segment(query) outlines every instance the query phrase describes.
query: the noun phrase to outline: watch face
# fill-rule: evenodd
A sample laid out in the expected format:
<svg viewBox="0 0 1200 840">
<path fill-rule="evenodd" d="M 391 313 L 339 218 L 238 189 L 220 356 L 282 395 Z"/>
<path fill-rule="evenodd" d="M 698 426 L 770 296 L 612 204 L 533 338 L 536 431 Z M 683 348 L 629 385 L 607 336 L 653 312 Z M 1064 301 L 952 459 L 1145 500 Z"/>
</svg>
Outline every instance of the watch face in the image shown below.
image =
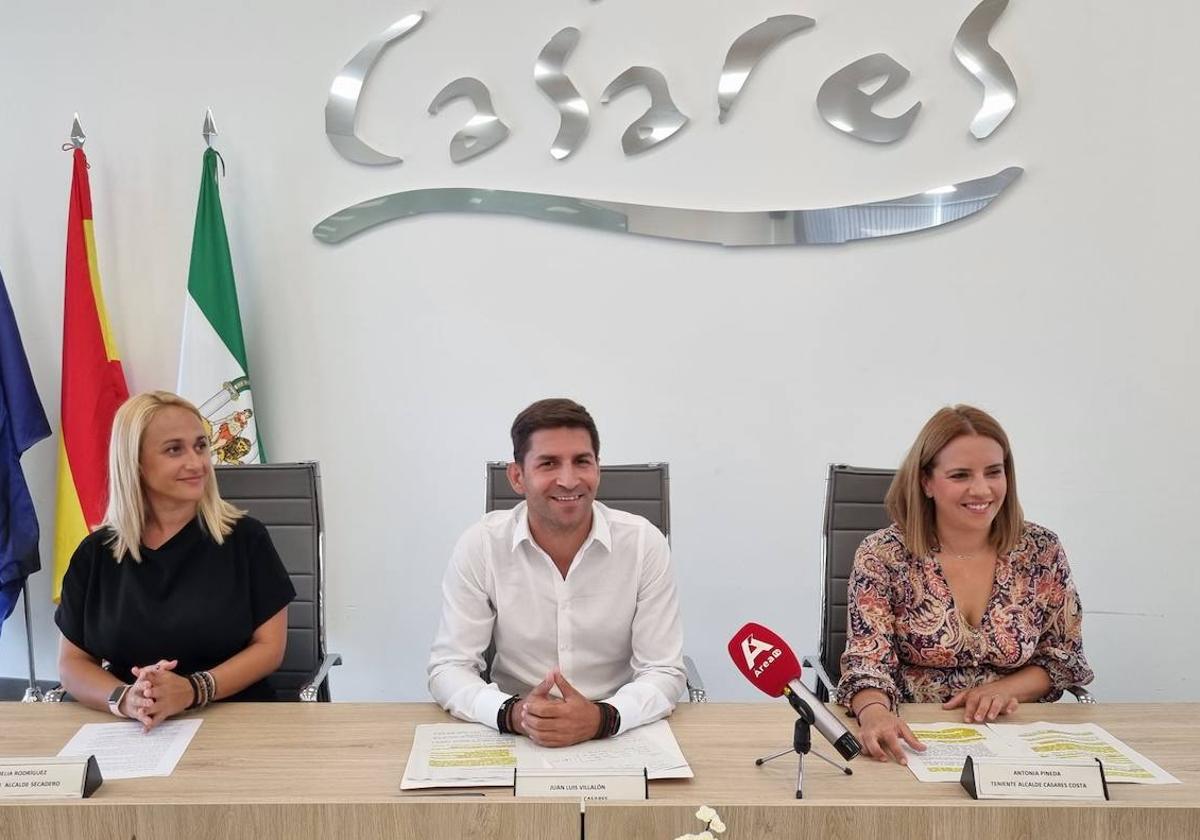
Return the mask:
<svg viewBox="0 0 1200 840">
<path fill-rule="evenodd" d="M 110 704 L 114 705 L 118 704 L 130 686 L 127 685 L 120 685 L 115 688 L 110 695 L 108 701 Z"/>
</svg>

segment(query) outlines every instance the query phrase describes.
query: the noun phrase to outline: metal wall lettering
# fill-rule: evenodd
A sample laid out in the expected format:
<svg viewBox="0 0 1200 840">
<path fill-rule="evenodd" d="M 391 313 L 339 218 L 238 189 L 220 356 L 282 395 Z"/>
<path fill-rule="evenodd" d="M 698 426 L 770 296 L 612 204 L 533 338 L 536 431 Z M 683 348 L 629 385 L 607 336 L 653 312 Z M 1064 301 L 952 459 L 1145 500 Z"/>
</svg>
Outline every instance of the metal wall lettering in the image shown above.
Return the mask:
<svg viewBox="0 0 1200 840">
<path fill-rule="evenodd" d="M 753 70 L 765 55 L 787 37 L 815 26 L 815 20 L 801 15 L 788 14 L 771 17 L 738 36 L 728 50 L 718 85 L 719 122 L 725 124 L 731 110 Z"/>
<path fill-rule="evenodd" d="M 320 241 L 336 244 L 378 225 L 399 219 L 433 213 L 476 213 L 510 215 L 623 233 L 732 246 L 769 246 L 833 244 L 898 235 L 937 227 L 981 212 L 1023 173 L 1020 167 L 1010 167 L 990 176 L 936 187 L 911 195 L 881 201 L 830 208 L 768 211 L 721 211 L 631 204 L 528 192 L 466 188 L 419 189 L 393 193 L 346 208 L 318 223 L 312 233 Z"/>
<path fill-rule="evenodd" d="M 359 96 L 367 76 L 384 48 L 415 30 L 422 22 L 426 13 L 420 11 L 401 18 L 362 48 L 338 74 L 331 85 L 325 109 L 325 131 L 332 144 L 341 156 L 352 162 L 369 165 L 401 164 L 403 158 L 384 154 L 374 149 L 357 137 L 355 128 Z"/>
<path fill-rule="evenodd" d="M 608 85 L 601 95 L 601 104 L 607 104 L 616 96 L 632 87 L 643 86 L 651 97 L 650 107 L 639 119 L 630 124 L 622 135 L 622 146 L 625 154 L 629 156 L 643 152 L 665 141 L 682 129 L 689 120 L 675 105 L 670 95 L 666 79 L 660 71 L 650 67 L 634 66 L 625 70 Z"/>
<path fill-rule="evenodd" d="M 587 133 L 589 122 L 589 109 L 586 102 L 564 71 L 565 62 L 577 44 L 580 36 L 579 30 L 573 27 L 566 27 L 554 35 L 539 54 L 534 66 L 534 79 L 537 86 L 556 106 L 560 115 L 560 128 L 551 145 L 550 152 L 556 160 L 563 160 L 578 148 Z"/>
<path fill-rule="evenodd" d="M 953 47 L 953 54 L 962 66 L 981 83 L 984 89 L 983 101 L 970 126 L 971 134 L 977 139 L 985 139 L 1005 120 L 1015 107 L 1017 96 L 1017 85 L 1011 69 L 1001 54 L 992 47 L 988 40 L 995 23 L 1008 6 L 1008 0 L 983 0 L 964 21 L 956 36 Z"/>
<path fill-rule="evenodd" d="M 911 73 L 887 54 L 877 53 L 855 61 L 831 75 L 821 87 L 817 97 L 817 107 L 824 120 L 836 129 L 865 141 L 877 143 L 891 143 L 907 135 L 921 107 L 919 101 L 899 117 L 890 118 L 874 113 L 872 105 L 904 85 Z M 885 77 L 884 84 L 869 95 L 862 90 L 862 86 L 880 77 Z"/>
<path fill-rule="evenodd" d="M 468 98 L 472 103 L 476 112 L 468 122 L 452 138 L 449 145 L 450 157 L 454 163 L 460 163 L 489 151 L 508 137 L 509 129 L 495 113 L 489 90 L 480 80 L 470 77 L 462 77 L 449 83 L 435 96 L 428 109 L 431 115 L 436 115 L 447 103 L 460 98 Z"/>
</svg>

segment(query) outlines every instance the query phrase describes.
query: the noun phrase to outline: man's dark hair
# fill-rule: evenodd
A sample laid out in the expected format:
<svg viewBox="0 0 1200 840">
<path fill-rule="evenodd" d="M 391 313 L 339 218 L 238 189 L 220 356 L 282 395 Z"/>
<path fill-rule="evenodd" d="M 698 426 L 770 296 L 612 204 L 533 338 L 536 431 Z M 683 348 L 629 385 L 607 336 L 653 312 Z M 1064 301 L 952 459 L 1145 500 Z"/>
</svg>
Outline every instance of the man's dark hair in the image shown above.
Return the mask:
<svg viewBox="0 0 1200 840">
<path fill-rule="evenodd" d="M 585 408 L 572 400 L 564 398 L 552 398 L 536 401 L 519 413 L 512 424 L 511 431 L 514 461 L 521 465 L 529 451 L 531 436 L 538 430 L 564 427 L 585 429 L 589 434 L 594 454 L 598 459 L 600 449 L 599 436 L 594 420 Z"/>
</svg>

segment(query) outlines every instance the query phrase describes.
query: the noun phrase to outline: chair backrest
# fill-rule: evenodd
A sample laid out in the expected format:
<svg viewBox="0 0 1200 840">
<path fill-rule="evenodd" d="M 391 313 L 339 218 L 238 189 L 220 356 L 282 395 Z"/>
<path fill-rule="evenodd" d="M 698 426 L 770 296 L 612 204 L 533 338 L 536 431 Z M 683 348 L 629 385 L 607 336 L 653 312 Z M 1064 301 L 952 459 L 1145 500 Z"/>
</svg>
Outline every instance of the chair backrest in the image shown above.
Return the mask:
<svg viewBox="0 0 1200 840">
<path fill-rule="evenodd" d="M 847 633 L 847 588 L 856 550 L 866 536 L 890 524 L 883 502 L 895 472 L 890 470 L 853 467 L 835 464 L 829 467 L 824 526 L 824 589 L 820 657 L 822 665 L 835 685 L 840 676 L 840 659 L 846 645 Z"/>
<path fill-rule="evenodd" d="M 288 608 L 288 635 L 283 665 L 267 679 L 279 700 L 297 700 L 300 687 L 314 674 L 325 653 L 323 538 L 319 467 L 315 462 L 222 466 L 216 468 L 216 477 L 222 497 L 265 525 L 295 587 L 297 595 Z M 329 701 L 327 680 L 320 688 L 318 700 Z"/>
<path fill-rule="evenodd" d="M 666 462 L 628 465 L 601 465 L 601 479 L 596 499 L 609 507 L 643 516 L 658 528 L 670 540 L 669 466 Z M 489 462 L 487 465 L 485 511 L 512 509 L 523 499 L 511 486 L 506 475 L 507 462 Z"/>
</svg>

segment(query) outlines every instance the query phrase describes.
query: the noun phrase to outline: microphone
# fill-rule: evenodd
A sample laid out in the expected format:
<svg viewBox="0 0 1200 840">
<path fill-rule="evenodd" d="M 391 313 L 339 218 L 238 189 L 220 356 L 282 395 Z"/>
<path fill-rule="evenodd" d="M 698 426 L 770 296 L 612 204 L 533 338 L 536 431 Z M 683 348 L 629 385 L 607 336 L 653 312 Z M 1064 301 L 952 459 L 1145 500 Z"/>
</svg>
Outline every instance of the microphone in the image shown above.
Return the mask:
<svg viewBox="0 0 1200 840">
<path fill-rule="evenodd" d="M 793 708 L 822 734 L 845 760 L 849 761 L 861 753 L 861 745 L 845 726 L 800 680 L 802 670 L 798 659 L 786 643 L 772 631 L 761 625 L 751 622 L 742 627 L 728 642 L 728 651 L 736 666 L 753 685 L 771 697 L 786 696 Z"/>
</svg>

